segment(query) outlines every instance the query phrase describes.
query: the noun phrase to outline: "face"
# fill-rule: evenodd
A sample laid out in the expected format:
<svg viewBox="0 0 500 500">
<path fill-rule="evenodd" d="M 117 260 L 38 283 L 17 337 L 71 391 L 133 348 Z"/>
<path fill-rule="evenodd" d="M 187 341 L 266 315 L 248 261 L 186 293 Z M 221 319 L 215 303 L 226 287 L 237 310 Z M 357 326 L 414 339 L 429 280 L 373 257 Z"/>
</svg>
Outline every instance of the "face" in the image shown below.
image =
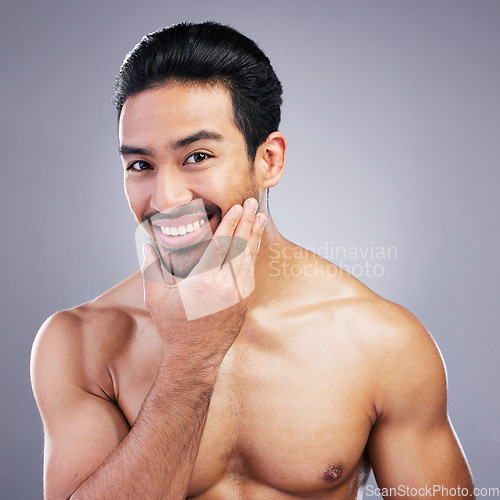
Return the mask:
<svg viewBox="0 0 500 500">
<path fill-rule="evenodd" d="M 178 276 L 185 277 L 198 262 L 222 218 L 232 205 L 241 204 L 248 197 L 260 198 L 260 194 L 247 153 L 244 137 L 234 124 L 232 105 L 229 93 L 222 86 L 172 84 L 157 89 L 144 91 L 128 99 L 125 103 L 120 117 L 119 128 L 120 151 L 124 170 L 124 185 L 129 204 L 137 222 L 149 228 L 165 266 Z"/>
</svg>

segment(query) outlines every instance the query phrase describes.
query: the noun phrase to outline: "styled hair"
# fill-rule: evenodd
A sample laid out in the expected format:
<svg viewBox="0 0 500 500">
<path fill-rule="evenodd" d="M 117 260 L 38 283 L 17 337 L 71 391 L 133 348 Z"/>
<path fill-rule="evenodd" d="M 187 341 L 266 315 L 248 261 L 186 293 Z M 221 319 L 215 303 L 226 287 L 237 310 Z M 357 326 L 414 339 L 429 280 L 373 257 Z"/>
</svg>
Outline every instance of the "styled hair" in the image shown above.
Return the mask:
<svg viewBox="0 0 500 500">
<path fill-rule="evenodd" d="M 258 147 L 267 139 L 268 135 L 278 129 L 281 117 L 282 86 L 274 71 L 268 58 L 252 40 L 230 27 L 213 22 L 197 23 L 180 23 L 154 32 L 144 37 L 125 58 L 116 78 L 113 102 L 120 117 L 124 103 L 130 97 L 142 91 L 160 87 L 170 82 L 210 84 L 221 84 L 229 91 L 232 102 L 235 124 L 244 137 L 249 158 L 253 161 Z"/>
</svg>

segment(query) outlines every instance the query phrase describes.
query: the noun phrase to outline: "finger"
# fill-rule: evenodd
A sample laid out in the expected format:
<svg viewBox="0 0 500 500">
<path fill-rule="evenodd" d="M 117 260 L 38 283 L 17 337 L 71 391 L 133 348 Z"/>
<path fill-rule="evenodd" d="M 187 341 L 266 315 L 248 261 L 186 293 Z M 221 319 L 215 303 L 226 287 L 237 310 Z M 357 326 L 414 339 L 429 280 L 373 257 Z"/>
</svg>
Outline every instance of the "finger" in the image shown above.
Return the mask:
<svg viewBox="0 0 500 500">
<path fill-rule="evenodd" d="M 260 213 L 246 220 L 248 224 L 253 219 L 249 236 L 244 236 L 248 239 L 248 243 L 241 253 L 234 252 L 234 256 L 231 260 L 225 259 L 231 269 L 241 301 L 246 298 L 251 294 L 255 287 L 254 271 L 255 267 L 256 256 L 267 219 L 263 213 Z M 235 236 L 238 229 L 242 224 L 241 221 L 233 237 L 232 249 L 238 248 L 239 240 L 245 241 L 243 238 Z M 247 231 L 248 227 L 243 226 L 243 231 Z M 253 209 L 254 204 L 250 205 Z"/>
<path fill-rule="evenodd" d="M 235 259 L 224 265 L 230 267 L 233 275 L 234 282 L 238 295 L 240 301 L 247 298 L 251 294 L 255 287 L 254 264 L 245 251 L 242 253 Z"/>
<path fill-rule="evenodd" d="M 235 230 L 241 217 L 243 210 L 242 205 L 235 205 L 228 210 L 214 234 L 212 240 L 203 254 L 199 262 L 191 272 L 190 275 L 200 274 L 207 271 L 220 268 L 226 257 Z"/>
<path fill-rule="evenodd" d="M 251 256 L 253 260 L 258 252 L 260 245 L 260 243 L 265 226 L 267 222 L 267 219 L 264 213 L 261 212 L 256 215 L 254 223 L 251 232 L 248 247 Z"/>
<path fill-rule="evenodd" d="M 255 221 L 255 214 L 258 207 L 258 203 L 256 199 L 250 198 L 243 203 L 243 212 L 240 220 L 234 232 L 230 247 L 226 257 L 225 262 L 230 262 L 236 258 L 243 252 L 246 250 L 250 237 L 251 231 Z"/>
<path fill-rule="evenodd" d="M 259 213 L 255 217 L 254 223 L 252 227 L 248 244 L 244 251 L 234 259 L 228 262 L 235 276 L 235 279 L 241 299 L 244 299 L 251 294 L 255 287 L 255 282 L 254 273 L 256 258 L 259 248 L 261 239 L 267 219 L 263 213 Z"/>
<path fill-rule="evenodd" d="M 255 287 L 254 272 L 255 268 L 256 256 L 259 250 L 260 243 L 267 220 L 265 215 L 261 212 L 256 215 L 250 234 L 248 245 L 242 253 L 232 260 L 229 263 L 236 276 L 236 281 L 238 285 L 242 298 L 248 297 Z"/>
</svg>

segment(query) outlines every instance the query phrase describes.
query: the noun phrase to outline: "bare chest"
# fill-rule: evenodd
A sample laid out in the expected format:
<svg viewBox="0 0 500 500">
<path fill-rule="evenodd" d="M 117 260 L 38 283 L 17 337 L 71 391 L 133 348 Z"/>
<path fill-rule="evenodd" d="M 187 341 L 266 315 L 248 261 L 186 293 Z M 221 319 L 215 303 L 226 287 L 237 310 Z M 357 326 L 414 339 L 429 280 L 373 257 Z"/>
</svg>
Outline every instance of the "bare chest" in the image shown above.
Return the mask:
<svg viewBox="0 0 500 500">
<path fill-rule="evenodd" d="M 346 492 L 362 480 L 368 468 L 364 449 L 371 427 L 369 408 L 365 385 L 354 377 L 355 367 L 317 346 L 311 349 L 293 345 L 278 349 L 243 343 L 234 346 L 228 353 L 220 369 L 190 485 L 189 496 L 204 498 L 257 498 L 265 495 L 259 491 L 264 489 L 268 498 L 289 498 L 298 494 L 319 498 L 336 498 L 334 491 L 345 490 L 344 498 L 350 498 Z M 122 376 L 120 384 L 119 405 L 131 425 L 135 422 L 141 406 L 155 378 L 159 360 L 153 364 L 151 353 L 144 352 L 128 363 L 128 372 Z"/>
</svg>

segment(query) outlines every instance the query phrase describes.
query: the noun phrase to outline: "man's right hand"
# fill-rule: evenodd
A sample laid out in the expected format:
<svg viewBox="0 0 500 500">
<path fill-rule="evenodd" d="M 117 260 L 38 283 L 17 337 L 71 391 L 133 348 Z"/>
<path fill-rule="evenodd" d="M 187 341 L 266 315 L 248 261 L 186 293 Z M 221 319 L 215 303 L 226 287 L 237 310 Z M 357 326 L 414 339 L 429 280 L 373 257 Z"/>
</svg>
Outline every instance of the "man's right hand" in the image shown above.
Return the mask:
<svg viewBox="0 0 500 500">
<path fill-rule="evenodd" d="M 235 205 L 226 213 L 218 227 L 211 242 L 193 271 L 181 282 L 174 285 L 164 284 L 161 265 L 153 246 L 144 244 L 144 263 L 142 267 L 144 282 L 144 293 L 145 303 L 151 315 L 161 339 L 170 353 L 184 356 L 192 356 L 198 361 L 206 360 L 212 363 L 219 364 L 239 333 L 245 319 L 248 297 L 254 286 L 254 275 L 255 261 L 266 220 L 265 215 L 261 213 L 256 215 L 257 201 L 251 197 L 242 205 Z"/>
</svg>

